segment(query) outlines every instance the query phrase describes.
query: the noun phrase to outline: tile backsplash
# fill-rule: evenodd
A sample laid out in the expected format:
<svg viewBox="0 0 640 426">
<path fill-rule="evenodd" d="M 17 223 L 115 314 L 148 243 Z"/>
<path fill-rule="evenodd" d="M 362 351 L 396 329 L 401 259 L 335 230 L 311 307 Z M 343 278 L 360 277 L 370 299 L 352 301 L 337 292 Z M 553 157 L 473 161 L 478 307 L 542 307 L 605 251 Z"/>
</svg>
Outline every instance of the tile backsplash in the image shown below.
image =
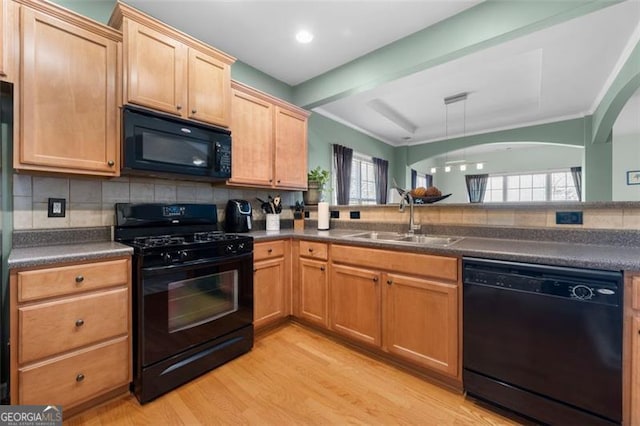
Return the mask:
<svg viewBox="0 0 640 426">
<path fill-rule="evenodd" d="M 293 218 L 292 211 L 287 207 L 302 199 L 300 192 L 290 191 L 243 189 L 232 189 L 224 187 L 215 187 L 207 183 L 146 178 L 122 177 L 108 180 L 96 179 L 64 178 L 13 174 L 13 222 L 15 230 L 109 226 L 114 224 L 114 204 L 118 202 L 174 202 L 213 203 L 218 205 L 219 220 L 224 220 L 224 209 L 228 199 L 238 198 L 250 201 L 254 209 L 254 219 L 262 219 L 263 215 L 256 197 L 263 199 L 278 194 L 282 196 L 283 207 L 282 219 Z M 62 198 L 67 199 L 66 216 L 62 218 L 47 218 L 48 198 Z"/>
</svg>

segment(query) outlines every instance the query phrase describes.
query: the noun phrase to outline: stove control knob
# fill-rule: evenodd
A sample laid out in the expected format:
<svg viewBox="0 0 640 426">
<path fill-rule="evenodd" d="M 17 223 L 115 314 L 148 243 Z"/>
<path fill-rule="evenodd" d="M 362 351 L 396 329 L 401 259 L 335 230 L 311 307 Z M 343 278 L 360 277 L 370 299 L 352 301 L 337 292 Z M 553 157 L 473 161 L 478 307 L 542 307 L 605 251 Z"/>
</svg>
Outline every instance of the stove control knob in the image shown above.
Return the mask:
<svg viewBox="0 0 640 426">
<path fill-rule="evenodd" d="M 231 254 L 237 253 L 236 252 L 236 247 L 232 244 L 228 244 L 225 249 L 226 253 Z"/>
<path fill-rule="evenodd" d="M 162 256 L 163 259 L 166 264 L 170 264 L 173 260 L 171 253 L 167 252 L 165 253 L 163 253 Z"/>
<path fill-rule="evenodd" d="M 180 260 L 184 260 L 183 261 L 187 260 L 189 256 L 187 252 L 188 251 L 182 250 L 178 252 L 179 256 L 180 256 Z"/>
<path fill-rule="evenodd" d="M 238 250 L 244 250 L 245 246 L 245 244 L 243 243 L 239 243 L 238 246 Z"/>
</svg>

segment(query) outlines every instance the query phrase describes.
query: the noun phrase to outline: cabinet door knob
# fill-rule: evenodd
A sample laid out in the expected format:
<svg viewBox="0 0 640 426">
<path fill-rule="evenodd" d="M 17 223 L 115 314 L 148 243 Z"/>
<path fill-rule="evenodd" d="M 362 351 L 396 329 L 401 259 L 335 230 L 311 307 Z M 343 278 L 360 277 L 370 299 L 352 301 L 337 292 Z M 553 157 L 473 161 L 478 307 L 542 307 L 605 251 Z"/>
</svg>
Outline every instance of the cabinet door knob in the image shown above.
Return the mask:
<svg viewBox="0 0 640 426">
<path fill-rule="evenodd" d="M 75 282 L 79 284 L 83 282 L 84 281 L 84 277 L 81 275 L 79 275 L 75 277 Z"/>
<path fill-rule="evenodd" d="M 75 325 L 76 327 L 80 327 L 84 325 L 84 320 L 82 319 L 78 319 L 77 321 L 76 319 Z"/>
<path fill-rule="evenodd" d="M 271 248 L 269 248 L 268 251 L 269 254 L 273 252 L 273 249 Z"/>
<path fill-rule="evenodd" d="M 256 267 L 255 269 L 254 267 L 253 272 L 256 273 L 257 271 Z"/>
<path fill-rule="evenodd" d="M 192 109 L 191 113 L 194 114 L 198 113 L 197 112 L 197 110 L 196 109 Z"/>
<path fill-rule="evenodd" d="M 183 107 L 179 104 L 176 106 L 177 110 L 181 110 L 182 108 Z"/>
<path fill-rule="evenodd" d="M 269 182 L 272 183 L 273 181 L 273 179 L 269 179 Z"/>
<path fill-rule="evenodd" d="M 313 252 L 313 248 L 308 248 L 308 250 L 311 254 Z"/>
<path fill-rule="evenodd" d="M 278 185 L 280 182 L 281 184 L 281 180 L 277 180 Z"/>
<path fill-rule="evenodd" d="M 80 373 L 78 375 L 77 373 L 76 380 L 78 382 L 82 382 L 85 378 L 84 374 Z"/>
<path fill-rule="evenodd" d="M 110 160 L 107 162 L 108 166 L 113 167 L 115 164 L 116 163 L 112 160 Z"/>
<path fill-rule="evenodd" d="M 320 269 L 321 271 L 325 271 L 325 267 L 323 266 L 321 266 Z"/>
<path fill-rule="evenodd" d="M 376 283 L 378 282 L 378 277 L 373 277 L 373 282 L 377 282 Z"/>
<path fill-rule="evenodd" d="M 388 285 L 392 285 L 393 283 L 394 282 L 390 279 L 389 279 L 386 281 Z"/>
</svg>

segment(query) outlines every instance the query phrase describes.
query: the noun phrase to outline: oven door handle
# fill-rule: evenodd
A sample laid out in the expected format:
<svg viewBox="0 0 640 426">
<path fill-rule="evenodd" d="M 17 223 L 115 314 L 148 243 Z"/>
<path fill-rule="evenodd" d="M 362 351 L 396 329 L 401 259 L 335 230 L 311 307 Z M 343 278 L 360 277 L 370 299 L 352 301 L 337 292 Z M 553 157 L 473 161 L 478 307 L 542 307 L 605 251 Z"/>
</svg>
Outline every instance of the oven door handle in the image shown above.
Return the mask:
<svg viewBox="0 0 640 426">
<path fill-rule="evenodd" d="M 253 264 L 253 253 L 244 253 L 244 254 L 219 258 L 209 258 L 174 264 L 149 267 L 143 267 L 139 270 L 145 275 L 159 275 L 159 274 L 172 272 L 181 269 L 202 266 L 211 266 L 224 265 L 230 263 L 241 261 L 247 261 L 251 264 Z"/>
</svg>

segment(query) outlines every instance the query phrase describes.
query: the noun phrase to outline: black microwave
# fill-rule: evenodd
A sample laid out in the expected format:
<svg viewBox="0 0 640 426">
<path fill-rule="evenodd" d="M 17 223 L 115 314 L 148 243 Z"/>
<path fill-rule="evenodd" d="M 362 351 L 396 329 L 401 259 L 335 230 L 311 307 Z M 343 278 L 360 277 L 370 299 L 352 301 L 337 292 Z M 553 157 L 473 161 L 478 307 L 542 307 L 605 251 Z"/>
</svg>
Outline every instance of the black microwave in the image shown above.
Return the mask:
<svg viewBox="0 0 640 426">
<path fill-rule="evenodd" d="M 231 177 L 231 132 L 225 129 L 175 118 L 139 108 L 128 106 L 123 108 L 123 159 L 122 173 L 151 176 L 184 178 L 200 180 L 223 180 Z"/>
</svg>

